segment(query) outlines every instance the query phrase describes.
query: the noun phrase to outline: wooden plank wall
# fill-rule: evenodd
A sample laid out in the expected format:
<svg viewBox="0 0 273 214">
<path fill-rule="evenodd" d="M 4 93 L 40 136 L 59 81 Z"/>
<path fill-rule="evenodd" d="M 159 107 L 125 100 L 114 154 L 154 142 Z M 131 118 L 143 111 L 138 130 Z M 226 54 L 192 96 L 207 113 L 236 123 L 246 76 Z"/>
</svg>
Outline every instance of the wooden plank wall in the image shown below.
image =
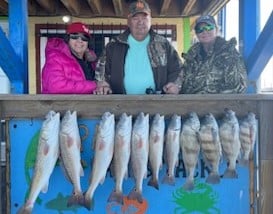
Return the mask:
<svg viewBox="0 0 273 214">
<path fill-rule="evenodd" d="M 109 111 L 113 113 L 117 116 L 124 112 L 135 115 L 142 111 L 151 114 L 159 113 L 163 114 L 167 117 L 175 113 L 184 116 L 191 111 L 195 111 L 201 116 L 209 112 L 213 113 L 216 117 L 221 115 L 226 107 L 235 111 L 238 117 L 245 115 L 249 110 L 255 113 L 259 122 L 259 146 L 258 165 L 259 179 L 257 179 L 258 185 L 258 192 L 253 193 L 256 188 L 251 185 L 250 190 L 253 194 L 251 197 L 251 210 L 260 213 L 267 214 L 272 213 L 273 207 L 272 199 L 273 197 L 273 186 L 272 188 L 273 175 L 273 95 L 261 95 L 257 94 L 255 95 L 148 95 L 144 96 L 112 95 L 103 96 L 93 95 L 0 95 L 0 119 L 19 118 L 43 118 L 49 110 L 54 110 L 63 113 L 68 110 L 76 110 L 79 117 L 95 119 L 100 117 L 105 111 Z M 252 185 L 255 185 L 254 181 Z"/>
</svg>

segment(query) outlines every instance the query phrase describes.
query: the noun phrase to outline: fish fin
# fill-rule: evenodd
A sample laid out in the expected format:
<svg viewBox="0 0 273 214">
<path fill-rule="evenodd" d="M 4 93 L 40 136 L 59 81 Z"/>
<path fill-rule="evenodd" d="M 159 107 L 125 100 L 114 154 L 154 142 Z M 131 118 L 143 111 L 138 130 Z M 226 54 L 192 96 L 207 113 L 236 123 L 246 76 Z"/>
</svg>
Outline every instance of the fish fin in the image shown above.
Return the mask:
<svg viewBox="0 0 273 214">
<path fill-rule="evenodd" d="M 122 192 L 118 192 L 114 190 L 110 195 L 108 199 L 108 202 L 116 202 L 120 204 L 124 204 L 123 197 L 123 196 Z"/>
<path fill-rule="evenodd" d="M 194 188 L 194 181 L 192 180 L 187 180 L 185 184 L 184 184 L 182 188 L 187 191 L 192 191 Z"/>
<path fill-rule="evenodd" d="M 162 183 L 167 184 L 174 186 L 175 186 L 175 180 L 174 176 L 173 176 L 166 174 L 162 181 Z"/>
<path fill-rule="evenodd" d="M 156 178 L 151 177 L 151 178 L 148 183 L 148 185 L 153 187 L 158 190 L 159 190 L 159 186 L 158 181 Z"/>
<path fill-rule="evenodd" d="M 84 195 L 84 200 L 82 205 L 87 209 L 90 211 L 90 210 L 94 210 L 94 201 L 93 197 L 92 199 L 88 197 L 87 198 L 85 194 L 84 193 L 85 197 Z"/>
<path fill-rule="evenodd" d="M 223 178 L 238 178 L 238 174 L 237 174 L 236 170 L 226 169 L 223 175 Z"/>
<path fill-rule="evenodd" d="M 216 184 L 220 183 L 220 176 L 218 174 L 214 173 L 210 173 L 206 180 L 206 182 L 212 184 Z"/>
<path fill-rule="evenodd" d="M 48 181 L 43 187 L 41 191 L 43 193 L 47 193 L 48 189 Z"/>
<path fill-rule="evenodd" d="M 136 190 L 136 188 L 134 188 L 129 194 L 127 198 L 131 200 L 136 200 L 140 203 L 143 203 L 142 193 Z"/>
<path fill-rule="evenodd" d="M 79 195 L 73 194 L 72 196 L 68 198 L 67 207 L 70 207 L 74 205 L 84 205 L 84 200 L 85 202 L 84 195 L 82 194 L 77 194 Z"/>
</svg>

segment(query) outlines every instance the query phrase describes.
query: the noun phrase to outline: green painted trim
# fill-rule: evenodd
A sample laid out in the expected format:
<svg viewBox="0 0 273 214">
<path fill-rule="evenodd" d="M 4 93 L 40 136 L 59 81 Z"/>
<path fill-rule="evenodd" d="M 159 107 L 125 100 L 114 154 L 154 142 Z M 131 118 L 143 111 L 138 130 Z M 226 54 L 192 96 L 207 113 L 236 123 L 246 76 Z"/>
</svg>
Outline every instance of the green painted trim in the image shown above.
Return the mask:
<svg viewBox="0 0 273 214">
<path fill-rule="evenodd" d="M 8 20 L 8 17 L 4 16 L 0 16 L 0 20 Z"/>
<path fill-rule="evenodd" d="M 184 33 L 183 40 L 184 40 L 183 43 L 183 52 L 187 52 L 190 47 L 191 43 L 191 36 L 190 32 L 191 32 L 190 22 L 190 18 L 183 18 L 183 35 Z"/>
</svg>

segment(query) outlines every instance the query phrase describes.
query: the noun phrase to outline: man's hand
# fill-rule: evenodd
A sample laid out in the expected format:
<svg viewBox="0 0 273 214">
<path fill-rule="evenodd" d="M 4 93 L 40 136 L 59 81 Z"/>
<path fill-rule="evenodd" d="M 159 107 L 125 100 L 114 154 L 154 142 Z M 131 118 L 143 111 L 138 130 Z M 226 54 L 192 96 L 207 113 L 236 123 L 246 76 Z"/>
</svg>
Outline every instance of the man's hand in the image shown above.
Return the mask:
<svg viewBox="0 0 273 214">
<path fill-rule="evenodd" d="M 113 94 L 112 93 L 112 91 L 109 84 L 105 81 L 98 81 L 97 83 L 97 87 L 94 91 L 93 93 L 99 95 Z"/>
<path fill-rule="evenodd" d="M 172 82 L 167 83 L 163 88 L 163 91 L 167 94 L 179 94 L 181 87 L 178 85 Z"/>
</svg>

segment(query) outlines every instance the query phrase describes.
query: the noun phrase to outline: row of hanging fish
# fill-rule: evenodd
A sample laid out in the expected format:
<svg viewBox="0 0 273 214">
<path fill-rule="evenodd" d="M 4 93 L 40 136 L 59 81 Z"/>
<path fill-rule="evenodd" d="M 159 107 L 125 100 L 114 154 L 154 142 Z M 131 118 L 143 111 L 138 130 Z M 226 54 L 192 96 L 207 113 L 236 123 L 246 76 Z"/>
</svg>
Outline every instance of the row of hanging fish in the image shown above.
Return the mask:
<svg viewBox="0 0 273 214">
<path fill-rule="evenodd" d="M 66 176 L 73 186 L 72 196 L 68 199 L 67 206 L 80 205 L 93 210 L 94 203 L 93 199 L 96 188 L 103 183 L 110 165 L 112 163 L 112 170 L 115 181 L 115 186 L 107 201 L 123 202 L 123 180 L 128 176 L 130 167 L 135 181 L 135 186 L 127 197 L 142 203 L 142 188 L 143 180 L 147 177 L 148 165 L 151 170 L 151 176 L 148 184 L 159 190 L 159 172 L 165 162 L 167 171 L 161 182 L 175 185 L 175 169 L 178 165 L 179 154 L 182 150 L 182 156 L 187 174 L 186 184 L 182 187 L 186 190 L 192 190 L 194 186 L 194 172 L 200 153 L 208 167 L 210 167 L 210 173 L 206 181 L 213 184 L 221 182 L 218 170 L 223 151 L 229 165 L 223 177 L 237 177 L 235 166 L 241 152 L 242 156 L 242 163 L 247 164 L 255 143 L 257 128 L 255 115 L 251 112 L 239 123 L 234 111 L 226 110 L 224 116 L 219 125 L 213 115 L 209 113 L 199 120 L 198 115 L 192 111 L 182 123 L 181 116 L 174 114 L 166 127 L 164 115 L 156 114 L 150 122 L 148 114 L 141 113 L 133 120 L 132 115 L 122 114 L 116 122 L 115 115 L 105 111 L 97 127 L 94 139 L 94 154 L 88 188 L 84 194 L 81 188 L 80 178 L 84 173 L 81 163 L 80 147 L 81 143 L 77 119 L 77 112 L 67 111 L 61 121 L 60 114 L 51 110 L 47 115 L 41 129 L 35 166 L 29 195 L 23 207 L 19 209 L 18 213 L 31 213 L 35 202 L 40 192 L 46 193 L 50 176 L 59 157 Z"/>
<path fill-rule="evenodd" d="M 46 193 L 48 189 L 49 180 L 58 159 L 60 159 L 60 163 L 63 167 L 65 175 L 72 184 L 73 186 L 73 194 L 69 199 L 67 205 L 71 206 L 75 204 L 82 204 L 84 200 L 80 182 L 80 176 L 83 176 L 83 169 L 81 163 L 80 149 L 81 145 L 81 141 L 77 121 L 77 113 L 73 112 L 67 111 L 61 121 L 60 118 L 60 114 L 50 110 L 46 116 L 46 119 L 43 121 L 40 133 L 34 171 L 28 197 L 24 205 L 19 209 L 17 213 L 24 214 L 32 213 L 35 202 L 40 192 Z"/>
</svg>

